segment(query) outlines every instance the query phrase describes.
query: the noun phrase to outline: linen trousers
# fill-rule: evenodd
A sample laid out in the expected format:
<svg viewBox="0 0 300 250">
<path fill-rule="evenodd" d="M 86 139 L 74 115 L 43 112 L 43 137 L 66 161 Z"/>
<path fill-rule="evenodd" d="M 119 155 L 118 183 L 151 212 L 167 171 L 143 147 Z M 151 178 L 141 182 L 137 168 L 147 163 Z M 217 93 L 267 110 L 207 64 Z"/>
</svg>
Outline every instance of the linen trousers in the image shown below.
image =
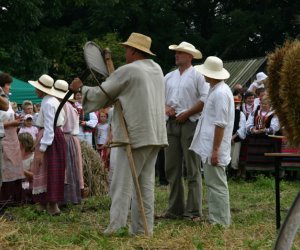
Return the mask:
<svg viewBox="0 0 300 250">
<path fill-rule="evenodd" d="M 193 151 L 189 150 L 194 134 L 197 122 L 192 122 L 188 120 L 184 123 L 179 123 L 174 119 L 167 121 L 167 130 L 169 146 L 165 149 L 165 168 L 167 181 L 169 182 L 170 188 L 169 201 L 167 213 L 169 213 L 178 216 L 202 216 L 202 179 L 200 169 L 200 159 Z M 188 189 L 186 203 L 184 197 L 183 168 L 183 161 L 187 170 L 187 177 L 186 175 Z"/>
<path fill-rule="evenodd" d="M 203 163 L 204 171 L 204 178 L 207 188 L 207 192 L 208 210 L 209 216 L 208 218 L 210 223 L 215 224 L 219 224 L 227 226 L 231 223 L 230 204 L 229 199 L 229 191 L 227 182 L 227 178 L 225 168 L 220 166 L 213 166 L 207 163 Z"/>
<path fill-rule="evenodd" d="M 241 146 L 241 141 L 237 142 L 236 142 L 232 144 L 231 145 L 231 168 L 235 169 L 236 170 L 240 169 L 239 168 L 239 161 Z"/>
<path fill-rule="evenodd" d="M 131 226 L 130 230 L 132 234 L 140 234 L 144 233 L 144 230 L 142 218 L 140 214 L 138 202 L 135 190 L 133 183 L 132 176 L 125 147 L 120 147 L 115 149 L 115 154 L 116 164 L 114 170 L 110 189 L 112 202 L 110 210 L 110 223 L 105 232 L 112 233 L 122 227 L 126 226 L 129 208 L 131 203 Z M 144 206 L 145 214 L 148 225 L 148 229 L 150 236 L 153 232 L 154 214 L 154 199 L 155 177 L 155 163 L 160 147 L 156 146 L 146 146 L 136 149 L 132 149 L 132 153 L 135 164 L 137 174 Z"/>
</svg>

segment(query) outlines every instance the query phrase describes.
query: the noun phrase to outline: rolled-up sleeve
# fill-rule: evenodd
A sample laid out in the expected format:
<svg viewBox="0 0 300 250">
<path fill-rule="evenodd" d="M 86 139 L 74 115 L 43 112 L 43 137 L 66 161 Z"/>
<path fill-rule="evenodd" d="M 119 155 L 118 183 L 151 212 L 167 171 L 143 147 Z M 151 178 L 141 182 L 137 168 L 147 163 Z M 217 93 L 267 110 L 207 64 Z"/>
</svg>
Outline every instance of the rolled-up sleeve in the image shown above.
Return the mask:
<svg viewBox="0 0 300 250">
<path fill-rule="evenodd" d="M 230 102 L 229 98 L 225 95 L 218 95 L 216 99 L 215 97 L 216 103 L 215 101 L 215 106 L 219 108 L 214 109 L 216 110 L 216 114 L 215 115 L 216 119 L 214 123 L 214 125 L 219 126 L 217 127 L 225 128 L 229 121 L 228 120 L 228 115 Z"/>
</svg>

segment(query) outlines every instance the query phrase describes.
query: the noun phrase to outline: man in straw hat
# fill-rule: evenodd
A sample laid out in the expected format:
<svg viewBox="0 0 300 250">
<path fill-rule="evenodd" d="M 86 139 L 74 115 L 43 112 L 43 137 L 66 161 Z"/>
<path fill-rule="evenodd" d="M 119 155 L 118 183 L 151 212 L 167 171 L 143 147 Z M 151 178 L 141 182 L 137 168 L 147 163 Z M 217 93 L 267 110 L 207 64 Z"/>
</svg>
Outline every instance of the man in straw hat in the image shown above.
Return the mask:
<svg viewBox="0 0 300 250">
<path fill-rule="evenodd" d="M 64 123 L 65 117 L 65 113 L 62 111 L 59 115 L 56 128 L 54 130 L 53 126 L 55 114 L 59 104 L 58 98 L 62 98 L 60 92 L 53 87 L 54 82 L 53 78 L 48 75 L 44 74 L 36 81 L 28 81 L 31 85 L 35 87 L 37 96 L 42 98 L 41 107 L 36 123 L 36 124 L 40 129 L 37 138 L 37 143 L 35 148 L 33 168 L 33 197 L 34 201 L 40 204 L 41 209 L 46 209 L 50 215 L 57 215 L 61 213 L 57 203 L 64 201 L 64 185 L 65 177 L 66 155 L 66 144 L 61 127 Z"/>
<path fill-rule="evenodd" d="M 184 216 L 193 220 L 198 219 L 202 214 L 202 182 L 200 170 L 200 163 L 195 153 L 188 150 L 191 143 L 198 120 L 200 116 L 209 87 L 204 78 L 192 65 L 192 59 L 202 59 L 202 53 L 191 44 L 186 42 L 183 42 L 178 45 L 170 45 L 169 49 L 175 51 L 175 63 L 179 68 L 165 75 L 166 97 L 166 106 L 167 128 L 169 147 L 165 149 L 165 167 L 167 180 L 170 185 L 169 208 L 163 217 L 168 218 L 175 218 Z M 184 199 L 183 170 L 183 162 L 186 167 L 187 173 L 188 190 L 186 203 Z"/>
<path fill-rule="evenodd" d="M 199 72 L 204 75 L 206 80 L 210 85 L 210 90 L 201 116 L 197 126 L 196 131 L 190 149 L 197 153 L 201 158 L 204 168 L 204 176 L 207 189 L 207 193 L 209 216 L 209 222 L 213 224 L 220 224 L 226 226 L 230 224 L 231 218 L 230 214 L 229 193 L 225 168 L 229 164 L 231 159 L 230 154 L 232 133 L 234 125 L 234 119 L 235 109 L 232 92 L 227 84 L 225 84 L 224 79 L 228 79 L 230 76 L 229 72 L 223 68 L 223 61 L 217 57 L 211 56 L 205 60 L 204 64 L 195 67 Z"/>
<path fill-rule="evenodd" d="M 108 106 L 112 102 L 119 99 L 123 108 L 123 112 L 128 131 L 132 152 L 142 196 L 149 233 L 153 233 L 154 205 L 155 163 L 159 149 L 167 144 L 167 140 L 164 116 L 164 82 L 162 70 L 159 65 L 152 60 L 148 59 L 149 55 L 155 55 L 150 51 L 151 43 L 151 38 L 147 36 L 137 33 L 132 33 L 126 42 L 121 44 L 125 46 L 126 65 L 120 67 L 109 76 L 102 84 L 102 88 L 108 93 L 109 97 L 98 87 L 91 87 L 83 86 L 82 89 L 84 109 L 88 112 Z M 136 192 L 133 192 L 133 183 L 127 155 L 124 147 L 118 147 L 116 150 L 116 156 L 117 160 L 112 179 L 111 188 L 111 194 L 112 202 L 110 212 L 110 224 L 104 232 L 106 234 L 112 234 L 122 227 L 126 226 L 127 217 L 131 199 L 131 233 L 134 234 L 144 233 L 143 223 L 139 212 Z M 112 120 L 112 132 L 114 141 L 126 143 L 122 135 L 122 130 L 119 118 L 115 108 Z M 74 91 L 78 90 L 82 83 L 79 78 L 75 78 L 69 88 Z"/>
</svg>

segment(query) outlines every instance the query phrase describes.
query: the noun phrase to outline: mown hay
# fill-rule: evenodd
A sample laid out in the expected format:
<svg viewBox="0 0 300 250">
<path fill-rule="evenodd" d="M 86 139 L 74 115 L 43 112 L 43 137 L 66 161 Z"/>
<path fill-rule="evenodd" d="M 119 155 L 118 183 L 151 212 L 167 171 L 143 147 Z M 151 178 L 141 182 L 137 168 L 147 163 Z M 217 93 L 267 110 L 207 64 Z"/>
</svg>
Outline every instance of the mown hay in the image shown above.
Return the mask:
<svg viewBox="0 0 300 250">
<path fill-rule="evenodd" d="M 268 55 L 268 61 L 267 65 L 268 75 L 268 79 L 267 84 L 269 96 L 271 100 L 271 104 L 280 121 L 281 126 L 284 127 L 284 131 L 288 138 L 290 146 L 300 147 L 300 132 L 299 128 L 300 124 L 300 104 L 299 100 L 300 96 L 300 43 L 299 39 L 294 41 L 289 41 L 284 44 L 282 48 L 277 48 L 273 53 Z"/>
<path fill-rule="evenodd" d="M 284 58 L 282 67 L 280 72 L 281 76 L 281 86 L 279 92 L 279 96 L 284 100 L 282 106 L 282 110 L 286 117 L 286 123 L 282 126 L 287 126 L 286 132 L 291 145 L 300 148 L 300 132 L 299 128 L 300 124 L 300 72 L 300 41 L 296 39 L 290 46 L 286 52 Z"/>
<path fill-rule="evenodd" d="M 88 190 L 90 196 L 95 195 L 103 195 L 108 193 L 108 173 L 106 169 L 104 167 L 104 163 L 101 158 L 98 152 L 94 150 L 91 146 L 84 142 L 81 142 L 81 147 L 83 162 L 84 181 L 86 186 L 87 186 Z"/>
</svg>

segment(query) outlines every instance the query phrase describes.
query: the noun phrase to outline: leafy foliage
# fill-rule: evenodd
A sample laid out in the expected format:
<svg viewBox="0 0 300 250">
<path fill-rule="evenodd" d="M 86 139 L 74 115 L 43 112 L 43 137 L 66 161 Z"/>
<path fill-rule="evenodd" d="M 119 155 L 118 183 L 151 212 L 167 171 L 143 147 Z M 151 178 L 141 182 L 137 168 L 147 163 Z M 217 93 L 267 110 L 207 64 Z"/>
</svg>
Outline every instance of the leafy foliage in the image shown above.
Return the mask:
<svg viewBox="0 0 300 250">
<path fill-rule="evenodd" d="M 110 47 L 116 67 L 125 63 L 122 47 L 118 43 L 125 40 L 131 32 L 138 32 L 151 36 L 153 42 L 152 49 L 157 55 L 155 59 L 162 67 L 165 73 L 171 69 L 174 63 L 173 53 L 167 49 L 169 45 L 187 41 L 193 44 L 203 52 L 204 57 L 211 55 L 217 55 L 224 59 L 234 59 L 264 56 L 268 51 L 272 51 L 278 44 L 282 44 L 288 38 L 295 38 L 298 33 L 298 27 L 293 22 L 295 15 L 299 13 L 300 5 L 298 0 L 281 1 L 277 0 L 273 1 L 269 0 L 231 0 L 227 1 L 195 0 L 188 1 L 176 0 L 108 0 L 104 1 L 92 0 L 55 0 L 51 1 L 41 0 L 2 0 L 0 6 L 0 51 L 1 69 L 23 79 L 33 79 L 44 73 L 52 74 L 56 78 L 70 79 L 84 70 L 85 66 L 82 53 L 82 47 L 86 41 L 93 40 L 102 46 Z"/>
</svg>

